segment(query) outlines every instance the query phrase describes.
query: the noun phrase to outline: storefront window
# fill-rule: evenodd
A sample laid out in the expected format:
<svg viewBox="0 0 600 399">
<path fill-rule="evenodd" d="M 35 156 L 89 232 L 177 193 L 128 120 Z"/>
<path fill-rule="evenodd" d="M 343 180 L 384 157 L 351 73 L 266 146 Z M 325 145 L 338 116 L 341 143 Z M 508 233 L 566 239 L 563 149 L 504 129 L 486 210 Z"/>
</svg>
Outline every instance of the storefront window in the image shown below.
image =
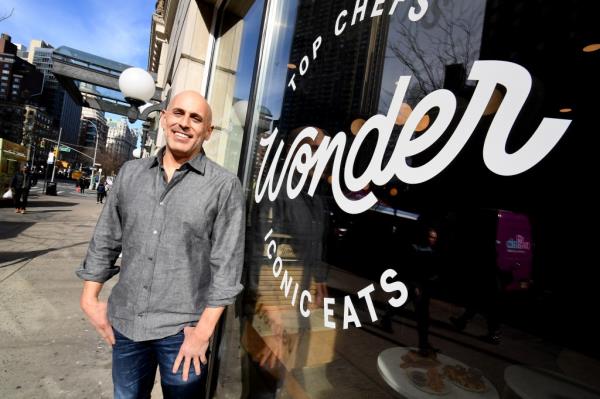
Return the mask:
<svg viewBox="0 0 600 399">
<path fill-rule="evenodd" d="M 598 332 L 591 315 L 582 318 L 572 309 L 595 308 L 588 250 L 595 246 L 584 225 L 599 199 L 591 187 L 597 167 L 591 165 L 590 134 L 594 129 L 600 57 L 594 7 L 580 0 L 567 7 L 537 2 L 463 1 L 270 1 L 266 10 L 250 125 L 244 128 L 249 141 L 241 162 L 248 209 L 244 292 L 240 301 L 239 338 L 243 397 L 384 398 L 397 396 L 419 398 L 437 394 L 497 398 L 504 393 L 544 397 L 544 392 L 564 392 L 574 398 L 597 394 L 600 372 Z"/>
<path fill-rule="evenodd" d="M 209 101 L 212 105 L 213 111 L 213 123 L 215 127 L 212 138 L 208 146 L 215 160 L 234 173 L 238 171 L 244 126 L 250 90 L 254 71 L 262 17 L 265 1 L 245 2 L 228 1 L 223 8 L 213 72 L 212 83 L 209 90 Z"/>
</svg>

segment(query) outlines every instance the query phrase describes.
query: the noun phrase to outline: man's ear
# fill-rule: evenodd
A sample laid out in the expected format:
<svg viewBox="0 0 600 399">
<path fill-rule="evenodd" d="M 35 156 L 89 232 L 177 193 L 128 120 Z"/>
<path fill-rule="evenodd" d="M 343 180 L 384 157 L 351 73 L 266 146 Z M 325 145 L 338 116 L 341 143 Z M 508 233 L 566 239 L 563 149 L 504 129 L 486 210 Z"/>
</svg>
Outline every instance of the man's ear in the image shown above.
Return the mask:
<svg viewBox="0 0 600 399">
<path fill-rule="evenodd" d="M 164 131 L 166 127 L 166 120 L 165 122 L 166 116 L 166 112 L 165 110 L 161 110 L 160 113 L 160 125 Z"/>
</svg>

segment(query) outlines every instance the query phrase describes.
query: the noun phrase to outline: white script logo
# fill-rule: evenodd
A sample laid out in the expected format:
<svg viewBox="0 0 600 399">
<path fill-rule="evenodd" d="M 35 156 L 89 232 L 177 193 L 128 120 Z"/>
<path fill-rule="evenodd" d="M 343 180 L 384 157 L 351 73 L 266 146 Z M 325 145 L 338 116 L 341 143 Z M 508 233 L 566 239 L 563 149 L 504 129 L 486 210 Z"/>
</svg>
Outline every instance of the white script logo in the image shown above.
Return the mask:
<svg viewBox="0 0 600 399">
<path fill-rule="evenodd" d="M 483 147 L 483 158 L 486 165 L 492 172 L 504 176 L 512 176 L 528 170 L 544 158 L 555 147 L 572 121 L 566 119 L 544 118 L 530 138 L 519 150 L 511 154 L 506 153 L 506 142 L 513 125 L 521 110 L 531 90 L 532 79 L 528 71 L 520 65 L 511 62 L 491 61 L 475 61 L 467 79 L 478 81 L 470 102 L 453 134 L 443 148 L 426 164 L 416 167 L 409 165 L 407 158 L 421 153 L 437 141 L 447 129 L 456 111 L 456 98 L 450 90 L 440 89 L 432 92 L 423 98 L 414 109 L 402 129 L 389 162 L 382 170 L 383 157 L 397 116 L 409 85 L 410 76 L 400 77 L 392 100 L 387 115 L 377 114 L 368 119 L 360 129 L 351 145 L 344 167 L 344 179 L 347 190 L 356 192 L 371 183 L 381 186 L 386 184 L 395 174 L 401 181 L 411 184 L 422 183 L 434 177 L 447 167 L 462 149 L 478 124 L 497 84 L 506 87 L 506 93 L 490 125 Z M 278 131 L 261 140 L 260 145 L 267 148 L 259 173 L 255 193 L 255 202 L 260 202 L 268 188 L 268 200 L 275 200 L 287 175 L 286 192 L 290 199 L 297 197 L 310 176 L 311 178 L 308 194 L 312 196 L 329 161 L 333 157 L 332 189 L 334 198 L 341 209 L 350 214 L 362 213 L 372 207 L 379 200 L 372 192 L 359 199 L 349 199 L 343 192 L 340 180 L 341 163 L 347 138 L 344 132 L 337 133 L 333 138 L 325 137 L 314 154 L 308 143 L 299 144 L 306 138 L 316 139 L 317 131 L 314 127 L 307 127 L 296 137 L 289 150 L 278 180 L 275 181 L 277 162 L 273 162 L 265 176 L 265 164 L 273 147 Z M 377 129 L 378 135 L 376 147 L 368 166 L 362 175 L 354 176 L 353 169 L 358 152 L 367 135 Z M 439 114 L 426 133 L 413 139 L 414 131 L 422 117 L 433 108 L 439 108 Z M 274 159 L 279 159 L 284 145 L 281 141 L 276 151 Z M 300 174 L 300 180 L 292 179 L 295 172 Z"/>
</svg>

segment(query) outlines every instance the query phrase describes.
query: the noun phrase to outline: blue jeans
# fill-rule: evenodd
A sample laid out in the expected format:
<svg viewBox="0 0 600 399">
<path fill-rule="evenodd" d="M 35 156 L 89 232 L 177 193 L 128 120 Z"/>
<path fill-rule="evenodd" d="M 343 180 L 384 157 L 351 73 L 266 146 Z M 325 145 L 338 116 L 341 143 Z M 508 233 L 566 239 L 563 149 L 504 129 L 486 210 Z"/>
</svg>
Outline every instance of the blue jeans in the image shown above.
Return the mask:
<svg viewBox="0 0 600 399">
<path fill-rule="evenodd" d="M 160 368 L 161 384 L 164 399 L 175 398 L 204 398 L 205 392 L 207 367 L 202 363 L 200 376 L 196 375 L 192 364 L 189 372 L 188 381 L 184 382 L 182 376 L 183 362 L 176 374 L 172 374 L 172 368 L 184 338 L 183 331 L 171 336 L 160 339 L 140 342 L 134 342 L 113 329 L 116 342 L 113 348 L 113 358 L 112 373 L 115 399 L 143 399 L 150 398 L 155 378 L 157 366 Z"/>
</svg>

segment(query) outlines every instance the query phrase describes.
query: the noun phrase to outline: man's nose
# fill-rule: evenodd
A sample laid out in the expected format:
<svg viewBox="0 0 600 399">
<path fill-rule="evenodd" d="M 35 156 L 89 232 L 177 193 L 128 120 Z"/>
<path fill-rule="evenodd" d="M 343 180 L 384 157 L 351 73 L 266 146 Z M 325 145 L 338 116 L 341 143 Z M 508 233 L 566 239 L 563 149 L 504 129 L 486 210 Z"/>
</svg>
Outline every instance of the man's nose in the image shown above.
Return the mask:
<svg viewBox="0 0 600 399">
<path fill-rule="evenodd" d="M 189 115 L 184 115 L 181 119 L 180 117 L 179 123 L 180 127 L 186 129 L 190 127 L 190 119 Z"/>
</svg>

